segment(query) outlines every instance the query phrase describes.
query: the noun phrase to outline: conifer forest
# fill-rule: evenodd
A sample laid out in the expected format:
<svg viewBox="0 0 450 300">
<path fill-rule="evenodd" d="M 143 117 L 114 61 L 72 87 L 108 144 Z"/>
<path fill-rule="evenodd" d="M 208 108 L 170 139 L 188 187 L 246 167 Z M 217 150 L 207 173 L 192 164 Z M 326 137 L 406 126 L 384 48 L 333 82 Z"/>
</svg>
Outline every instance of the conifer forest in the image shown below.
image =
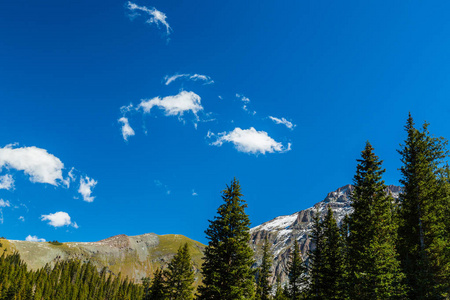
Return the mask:
<svg viewBox="0 0 450 300">
<path fill-rule="evenodd" d="M 376 155 L 374 145 L 367 141 L 358 159 L 353 181 L 354 190 L 351 196 L 353 213 L 346 216 L 342 222 L 337 222 L 330 207 L 322 218 L 317 212 L 311 234 L 312 245 L 307 256 L 303 258 L 297 240 L 290 251 L 287 276 L 288 280 L 271 285 L 273 259 L 270 244 L 266 239 L 262 248 L 262 262 L 255 268 L 254 250 L 249 246 L 250 235 L 249 230 L 250 220 L 245 211 L 247 205 L 243 197 L 239 180 L 233 179 L 220 194 L 223 200 L 205 232 L 208 242 L 204 252 L 203 263 L 200 272 L 202 280 L 198 288 L 194 284 L 195 273 L 188 245 L 181 246 L 171 260 L 164 266 L 155 270 L 152 276 L 136 282 L 104 268 L 100 270 L 88 261 L 62 260 L 38 270 L 30 270 L 17 253 L 11 254 L 4 253 L 0 258 L 0 299 L 42 300 L 47 299 L 100 299 L 187 300 L 191 299 L 208 300 L 230 300 L 253 299 L 257 300 L 346 299 L 450 299 L 450 168 L 448 161 L 447 140 L 430 134 L 427 123 L 417 127 L 410 114 L 404 128 L 404 140 L 397 149 L 401 162 L 399 181 L 402 191 L 397 199 L 388 193 L 383 177 L 382 159 Z"/>
</svg>

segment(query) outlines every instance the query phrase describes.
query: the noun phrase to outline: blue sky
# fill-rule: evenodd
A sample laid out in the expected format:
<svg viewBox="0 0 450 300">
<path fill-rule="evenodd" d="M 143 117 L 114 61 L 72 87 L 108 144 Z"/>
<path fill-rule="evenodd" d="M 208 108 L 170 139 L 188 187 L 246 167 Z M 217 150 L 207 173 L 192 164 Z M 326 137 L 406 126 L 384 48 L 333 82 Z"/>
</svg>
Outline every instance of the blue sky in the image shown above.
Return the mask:
<svg viewBox="0 0 450 300">
<path fill-rule="evenodd" d="M 387 170 L 385 178 L 387 184 L 398 184 L 400 161 L 396 150 L 404 137 L 403 127 L 409 110 L 419 125 L 425 120 L 431 123 L 430 131 L 438 136 L 450 137 L 450 39 L 449 4 L 447 0 L 428 3 L 413 1 L 347 1 L 343 3 L 327 1 L 234 1 L 220 4 L 216 1 L 29 1 L 17 0 L 0 3 L 0 176 L 1 236 L 22 240 L 29 236 L 41 239 L 65 241 L 94 241 L 118 234 L 132 235 L 153 232 L 159 234 L 178 233 L 205 243 L 204 231 L 221 203 L 220 193 L 235 175 L 240 180 L 251 221 L 254 226 L 280 215 L 289 214 L 311 206 L 325 197 L 327 193 L 351 182 L 359 155 L 367 139 L 371 142 Z"/>
</svg>

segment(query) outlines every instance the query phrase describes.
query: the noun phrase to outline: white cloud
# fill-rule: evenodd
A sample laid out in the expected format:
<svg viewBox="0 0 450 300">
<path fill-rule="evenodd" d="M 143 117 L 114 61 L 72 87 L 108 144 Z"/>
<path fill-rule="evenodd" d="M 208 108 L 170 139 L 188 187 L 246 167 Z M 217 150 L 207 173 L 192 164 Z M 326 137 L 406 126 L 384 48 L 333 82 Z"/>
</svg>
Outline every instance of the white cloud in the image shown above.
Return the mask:
<svg viewBox="0 0 450 300">
<path fill-rule="evenodd" d="M 146 23 L 151 24 L 155 24 L 159 29 L 162 24 L 166 29 L 166 34 L 169 35 L 172 30 L 170 26 L 167 22 L 166 20 L 167 16 L 162 12 L 153 7 L 148 8 L 145 6 L 140 6 L 136 4 L 129 1 L 128 0 L 127 7 L 132 12 L 136 13 L 140 11 L 141 12 L 147 13 L 150 17 L 151 18 L 147 19 Z"/>
<path fill-rule="evenodd" d="M 250 104 L 250 99 L 241 94 L 236 93 L 236 97 L 242 102 L 244 103 L 242 107 L 243 110 L 253 115 L 257 114 L 256 113 L 256 111 L 250 111 L 248 107 L 249 102 Z"/>
<path fill-rule="evenodd" d="M 5 207 L 10 207 L 11 205 L 9 201 L 7 200 L 0 199 L 0 207 L 4 208 Z"/>
<path fill-rule="evenodd" d="M 291 150 L 291 144 L 289 143 L 287 147 L 283 146 L 281 142 L 277 142 L 273 139 L 264 131 L 258 131 L 252 127 L 249 129 L 242 129 L 237 127 L 233 131 L 229 132 L 224 132 L 216 134 L 209 132 L 208 133 L 207 137 L 211 138 L 217 135 L 217 139 L 210 145 L 222 146 L 224 142 L 229 142 L 233 143 L 235 147 L 238 151 L 247 153 L 256 154 L 262 153 L 261 154 L 278 152 L 282 153 Z"/>
<path fill-rule="evenodd" d="M 42 238 L 37 238 L 39 237 L 35 236 L 28 235 L 25 240 L 27 241 L 34 242 L 46 242 L 46 240 Z"/>
<path fill-rule="evenodd" d="M 68 213 L 59 211 L 53 214 L 43 215 L 41 215 L 41 220 L 44 221 L 49 221 L 48 224 L 54 227 L 57 227 L 68 226 L 72 224 L 71 219 Z"/>
<path fill-rule="evenodd" d="M 25 221 L 25 218 L 22 216 L 21 215 L 18 219 L 23 222 Z"/>
<path fill-rule="evenodd" d="M 85 178 L 80 177 L 80 186 L 78 190 L 78 191 L 82 196 L 84 201 L 88 202 L 92 202 L 94 201 L 94 197 L 91 196 L 92 192 L 92 190 L 96 185 L 98 182 L 93 179 L 92 179 L 87 176 L 85 176 Z"/>
<path fill-rule="evenodd" d="M 63 182 L 62 170 L 64 166 L 60 159 L 47 152 L 47 150 L 35 147 L 26 147 L 14 148 L 14 145 L 8 145 L 3 148 L 0 148 L 0 167 L 6 167 L 15 169 L 21 171 L 30 176 L 30 180 L 33 182 L 44 183 L 48 183 L 54 185 L 58 185 L 57 181 Z"/>
<path fill-rule="evenodd" d="M 70 171 L 69 170 L 68 175 L 70 179 L 70 181 L 74 182 L 76 179 L 76 175 L 74 174 L 74 170 L 76 170 L 72 167 Z"/>
<path fill-rule="evenodd" d="M 125 141 L 128 141 L 128 137 L 136 135 L 135 134 L 135 133 L 131 126 L 129 124 L 128 118 L 124 117 L 123 117 L 118 120 L 119 123 L 122 123 L 122 127 L 121 129 L 123 137 Z"/>
<path fill-rule="evenodd" d="M 236 97 L 240 99 L 241 101 L 245 103 L 249 103 L 250 101 L 251 100 L 243 95 L 236 93 Z"/>
<path fill-rule="evenodd" d="M 0 176 L 0 189 L 3 189 L 10 190 L 14 189 L 14 180 L 10 174 L 5 174 L 7 175 Z"/>
<path fill-rule="evenodd" d="M 170 195 L 171 194 L 171 190 L 169 190 L 169 187 L 161 182 L 160 180 L 154 180 L 154 184 L 158 187 L 162 187 L 164 188 L 167 195 Z"/>
<path fill-rule="evenodd" d="M 192 190 L 192 196 L 198 196 L 198 193 L 195 192 L 195 190 Z"/>
<path fill-rule="evenodd" d="M 214 83 L 214 79 L 213 81 L 210 76 L 198 74 L 192 74 L 194 75 L 188 74 L 174 74 L 176 75 L 169 76 L 165 76 L 164 80 L 165 79 L 166 80 L 165 85 L 168 85 L 176 80 L 180 78 L 194 81 L 204 81 L 204 84 L 210 84 Z"/>
<path fill-rule="evenodd" d="M 198 112 L 202 110 L 201 100 L 200 96 L 192 92 L 182 91 L 178 94 L 173 96 L 167 96 L 163 98 L 158 97 L 148 100 L 142 100 L 140 104 L 139 103 L 139 108 L 142 108 L 145 113 L 150 113 L 151 109 L 156 106 L 157 107 L 164 110 L 166 116 L 179 116 L 180 120 L 185 112 L 192 112 L 195 116 L 198 121 Z"/>
<path fill-rule="evenodd" d="M 277 124 L 281 124 L 286 126 L 288 128 L 292 130 L 292 129 L 296 127 L 296 125 L 289 121 L 284 118 L 282 118 L 280 119 L 275 117 L 269 116 L 270 119 Z"/>
</svg>

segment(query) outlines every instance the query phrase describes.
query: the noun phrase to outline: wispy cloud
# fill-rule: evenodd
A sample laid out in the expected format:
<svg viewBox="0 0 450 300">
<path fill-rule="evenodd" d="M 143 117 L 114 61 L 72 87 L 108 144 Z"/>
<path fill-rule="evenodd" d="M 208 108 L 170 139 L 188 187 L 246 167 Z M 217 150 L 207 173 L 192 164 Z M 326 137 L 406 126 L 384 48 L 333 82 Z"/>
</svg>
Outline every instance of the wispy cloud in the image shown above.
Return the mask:
<svg viewBox="0 0 450 300">
<path fill-rule="evenodd" d="M 252 127 L 249 129 L 242 129 L 237 127 L 233 131 L 229 132 L 224 132 L 216 134 L 208 132 L 207 138 L 216 138 L 216 140 L 210 144 L 216 146 L 222 146 L 224 142 L 229 142 L 233 144 L 238 151 L 251 154 L 261 154 L 278 152 L 282 153 L 291 150 L 291 144 L 289 143 L 286 148 L 282 143 L 276 141 L 272 138 L 264 131 L 258 131 Z"/>
<path fill-rule="evenodd" d="M 236 93 L 236 98 L 238 98 L 243 104 L 242 109 L 247 112 L 253 115 L 257 114 L 256 113 L 256 111 L 252 110 L 249 109 L 248 106 L 250 102 L 250 99 L 247 97 L 241 94 Z"/>
<path fill-rule="evenodd" d="M 7 200 L 0 199 L 0 207 L 2 208 L 6 207 L 10 207 L 11 205 L 9 201 Z"/>
<path fill-rule="evenodd" d="M 31 242 L 46 242 L 46 240 L 42 238 L 37 238 L 39 237 L 35 236 L 28 235 L 25 240 Z"/>
<path fill-rule="evenodd" d="M 281 124 L 286 126 L 288 128 L 292 130 L 296 127 L 296 125 L 289 121 L 284 118 L 282 118 L 280 119 L 275 117 L 269 116 L 270 119 L 277 124 Z"/>
<path fill-rule="evenodd" d="M 128 118 L 124 117 L 122 117 L 117 121 L 122 124 L 122 128 L 121 128 L 123 139 L 126 141 L 128 141 L 128 137 L 133 136 L 135 135 L 135 131 L 133 129 L 129 124 Z"/>
<path fill-rule="evenodd" d="M 198 193 L 195 192 L 195 190 L 192 190 L 192 196 L 198 196 Z"/>
<path fill-rule="evenodd" d="M 192 74 L 176 74 L 171 76 L 166 75 L 164 79 L 165 81 L 165 85 L 168 85 L 178 79 L 182 79 L 196 81 L 203 81 L 205 85 L 206 84 L 211 84 L 215 82 L 210 77 L 206 75 L 196 74 L 190 75 Z"/>
<path fill-rule="evenodd" d="M 171 33 L 172 29 L 166 20 L 167 16 L 162 12 L 153 7 L 140 6 L 132 2 L 128 1 L 127 4 L 127 9 L 133 14 L 129 15 L 134 18 L 135 17 L 140 15 L 139 12 L 141 12 L 146 14 L 150 17 L 146 20 L 146 23 L 151 24 L 155 24 L 159 29 L 161 26 L 165 27 L 165 32 L 168 36 Z"/>
<path fill-rule="evenodd" d="M 54 214 L 51 213 L 47 215 L 41 215 L 41 220 L 44 221 L 48 221 L 49 226 L 58 227 L 67 226 L 71 225 L 77 228 L 79 226 L 75 224 L 77 223 L 72 223 L 71 218 L 68 213 L 60 211 L 61 212 L 52 213 Z"/>
<path fill-rule="evenodd" d="M 0 176 L 0 189 L 3 189 L 10 190 L 14 189 L 14 180 L 10 174 L 5 174 L 7 175 Z"/>
<path fill-rule="evenodd" d="M 24 216 L 19 216 L 18 220 L 19 220 L 23 222 L 25 221 L 25 220 Z"/>
<path fill-rule="evenodd" d="M 82 196 L 84 201 L 89 202 L 93 202 L 95 197 L 91 196 L 92 192 L 92 189 L 96 186 L 98 182 L 96 180 L 92 179 L 87 176 L 83 177 L 80 178 L 80 185 L 78 191 Z"/>
<path fill-rule="evenodd" d="M 164 188 L 167 195 L 170 195 L 171 193 L 171 191 L 168 186 L 164 184 L 159 180 L 154 180 L 154 184 L 158 187 L 160 187 Z"/>
<path fill-rule="evenodd" d="M 150 113 L 153 107 L 157 107 L 163 110 L 166 116 L 178 116 L 181 120 L 185 112 L 189 112 L 193 113 L 198 122 L 198 112 L 203 110 L 203 106 L 201 104 L 201 97 L 193 92 L 182 91 L 178 94 L 173 96 L 167 96 L 162 98 L 158 97 L 153 98 L 148 100 L 142 100 L 138 107 L 142 109 L 146 113 Z"/>
</svg>

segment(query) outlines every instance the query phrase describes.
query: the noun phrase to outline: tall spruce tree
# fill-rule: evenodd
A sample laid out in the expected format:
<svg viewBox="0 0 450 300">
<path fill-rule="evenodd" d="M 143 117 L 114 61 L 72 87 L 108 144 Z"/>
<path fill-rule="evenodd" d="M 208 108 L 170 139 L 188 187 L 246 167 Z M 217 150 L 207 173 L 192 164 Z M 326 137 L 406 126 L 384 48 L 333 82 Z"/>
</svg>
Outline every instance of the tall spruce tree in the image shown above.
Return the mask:
<svg viewBox="0 0 450 300">
<path fill-rule="evenodd" d="M 362 153 L 362 158 L 358 160 L 357 170 L 354 179 L 354 190 L 351 196 L 354 211 L 348 221 L 349 234 L 348 239 L 349 277 L 350 299 L 397 299 L 404 297 L 404 288 L 401 283 L 404 277 L 401 270 L 395 245 L 397 228 L 393 215 L 393 198 L 385 192 L 387 188 L 382 179 L 382 174 L 386 171 L 380 167 L 382 163 L 374 153 L 371 145 L 368 141 Z"/>
<path fill-rule="evenodd" d="M 254 272 L 251 267 L 254 263 L 253 256 L 253 252 L 249 246 L 250 235 L 249 230 L 250 222 L 245 210 L 247 206 L 245 202 L 242 198 L 241 189 L 238 180 L 234 179 L 231 183 L 222 193 L 223 204 L 218 208 L 217 215 L 210 223 L 209 227 L 205 232 L 209 241 L 204 252 L 204 261 L 202 267 L 203 281 L 203 285 L 199 287 L 199 299 L 224 300 L 251 299 L 255 295 L 254 286 Z"/>
<path fill-rule="evenodd" d="M 450 297 L 450 241 L 449 218 L 450 212 L 448 168 L 443 168 L 444 160 L 447 155 L 446 147 L 447 143 L 444 139 L 430 136 L 427 123 L 424 124 L 421 131 L 415 128 L 413 119 L 410 113 L 405 128 L 407 137 L 399 152 L 403 165 L 401 169 L 402 177 L 400 181 L 404 189 L 399 197 L 399 246 L 403 268 L 407 276 L 407 284 L 409 288 L 409 299 L 441 299 L 445 297 Z"/>
<path fill-rule="evenodd" d="M 317 212 L 314 219 L 313 229 L 311 236 L 312 242 L 315 246 L 309 255 L 309 274 L 310 278 L 309 299 L 346 299 L 345 269 L 344 240 L 340 230 L 333 215 L 333 211 L 329 205 L 328 210 L 322 222 Z"/>
<path fill-rule="evenodd" d="M 188 300 L 193 299 L 194 281 L 194 273 L 193 266 L 190 255 L 188 245 L 186 242 L 184 245 L 179 248 L 177 253 L 170 262 L 167 267 L 164 271 L 164 275 L 166 279 L 165 282 L 166 283 L 168 299 L 173 300 Z"/>
<path fill-rule="evenodd" d="M 148 295 L 148 298 L 145 298 L 145 300 L 166 300 L 167 298 L 167 292 L 165 280 L 163 275 L 163 271 L 159 268 L 155 270 L 151 284 L 150 291 Z"/>
<path fill-rule="evenodd" d="M 281 279 L 280 276 L 277 276 L 276 285 L 275 296 L 274 294 L 273 300 L 288 300 L 287 296 L 284 289 L 283 288 L 281 283 Z"/>
<path fill-rule="evenodd" d="M 272 265 L 272 257 L 270 251 L 270 247 L 267 238 L 265 238 L 263 248 L 263 253 L 261 265 L 257 272 L 257 299 L 264 300 L 269 300 L 271 294 L 272 286 L 270 285 L 269 278 L 271 275 L 270 269 Z"/>
<path fill-rule="evenodd" d="M 290 300 L 296 300 L 301 299 L 305 296 L 305 292 L 307 284 L 306 267 L 301 256 L 300 247 L 297 240 L 295 241 L 290 254 L 290 260 L 288 264 L 288 273 L 289 281 L 287 287 L 287 293 Z"/>
</svg>

